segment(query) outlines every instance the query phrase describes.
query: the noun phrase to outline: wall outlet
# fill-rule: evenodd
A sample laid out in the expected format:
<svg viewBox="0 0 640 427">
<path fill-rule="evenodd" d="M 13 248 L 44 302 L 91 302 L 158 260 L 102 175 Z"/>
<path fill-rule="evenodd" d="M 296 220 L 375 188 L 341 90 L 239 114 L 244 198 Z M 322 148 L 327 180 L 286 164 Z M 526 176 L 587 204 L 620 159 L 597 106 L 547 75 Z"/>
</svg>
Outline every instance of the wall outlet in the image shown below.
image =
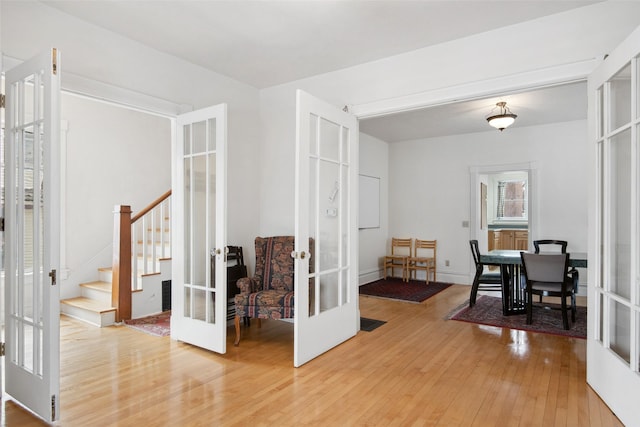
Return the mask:
<svg viewBox="0 0 640 427">
<path fill-rule="evenodd" d="M 449 267 L 450 266 L 450 262 L 449 260 L 445 260 L 445 266 Z"/>
</svg>

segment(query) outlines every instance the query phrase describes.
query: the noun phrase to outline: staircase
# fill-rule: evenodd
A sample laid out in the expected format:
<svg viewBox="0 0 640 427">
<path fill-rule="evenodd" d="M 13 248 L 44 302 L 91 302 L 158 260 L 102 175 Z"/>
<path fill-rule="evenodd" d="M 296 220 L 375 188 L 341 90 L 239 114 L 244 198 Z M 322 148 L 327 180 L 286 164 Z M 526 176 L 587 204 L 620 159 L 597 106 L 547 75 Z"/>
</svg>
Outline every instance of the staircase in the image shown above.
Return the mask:
<svg viewBox="0 0 640 427">
<path fill-rule="evenodd" d="M 124 292 L 120 287 L 121 298 L 123 293 L 129 298 L 130 318 L 140 318 L 163 311 L 163 282 L 171 281 L 171 269 L 170 190 L 132 218 L 129 206 L 115 213 L 125 212 L 125 220 L 123 224 L 118 216 L 115 222 L 117 227 L 121 226 L 130 229 L 125 233 L 118 229 L 114 230 L 114 240 L 126 239 L 122 241 L 114 241 L 114 258 L 128 264 L 115 265 L 121 271 L 130 271 L 131 275 Z M 98 280 L 80 284 L 80 296 L 60 301 L 62 313 L 100 327 L 112 325 L 117 322 L 118 316 L 122 320 L 126 319 L 118 315 L 118 307 L 114 306 L 112 295 L 114 284 L 112 267 L 98 268 Z M 118 248 L 131 248 L 129 256 L 122 256 Z"/>
<path fill-rule="evenodd" d="M 112 307 L 111 298 L 112 293 L 111 268 L 100 268 L 98 271 L 98 280 L 96 281 L 80 284 L 81 296 L 73 298 L 61 300 L 61 312 L 67 315 L 84 321 L 91 324 L 101 327 L 112 325 L 115 323 L 116 313 L 116 308 Z"/>
</svg>

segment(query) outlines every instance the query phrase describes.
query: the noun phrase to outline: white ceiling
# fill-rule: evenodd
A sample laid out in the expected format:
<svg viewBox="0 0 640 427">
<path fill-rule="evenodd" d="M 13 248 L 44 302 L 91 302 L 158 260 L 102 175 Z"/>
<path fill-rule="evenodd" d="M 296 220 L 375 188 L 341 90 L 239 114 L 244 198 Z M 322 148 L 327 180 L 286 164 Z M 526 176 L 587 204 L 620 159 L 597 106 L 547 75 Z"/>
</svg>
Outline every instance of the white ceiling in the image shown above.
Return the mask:
<svg viewBox="0 0 640 427">
<path fill-rule="evenodd" d="M 259 88 L 263 88 L 343 68 L 564 11 L 598 2 L 593 0 L 583 1 L 514 0 L 510 1 L 415 1 L 391 0 L 369 1 L 270 1 L 206 1 L 174 0 L 170 1 L 56 0 L 41 0 L 47 5 L 158 50 Z M 426 114 L 409 113 L 391 118 L 370 119 L 363 123 L 363 130 L 382 139 L 391 141 L 443 134 L 475 132 L 485 117 L 497 100 L 478 101 L 428 109 Z M 552 107 L 558 114 L 566 106 L 569 114 L 576 115 L 576 107 L 570 101 L 575 94 L 581 103 L 586 96 L 583 90 L 572 87 L 557 96 L 551 90 L 535 92 L 548 98 L 536 101 L 533 94 L 504 96 L 518 117 L 517 125 L 533 123 L 536 105 L 544 106 L 545 121 Z M 451 124 L 445 119 L 453 116 L 459 120 Z M 577 109 L 586 111 L 586 101 Z"/>
<path fill-rule="evenodd" d="M 369 119 L 361 120 L 359 129 L 363 132 L 388 142 L 394 142 L 451 135 L 490 131 L 500 132 L 487 124 L 486 117 L 499 112 L 495 104 L 500 101 L 506 101 L 509 109 L 518 116 L 511 128 L 539 125 L 583 119 L 587 119 L 587 82 L 576 82 L 569 84 L 479 100 L 473 100 Z"/>
</svg>

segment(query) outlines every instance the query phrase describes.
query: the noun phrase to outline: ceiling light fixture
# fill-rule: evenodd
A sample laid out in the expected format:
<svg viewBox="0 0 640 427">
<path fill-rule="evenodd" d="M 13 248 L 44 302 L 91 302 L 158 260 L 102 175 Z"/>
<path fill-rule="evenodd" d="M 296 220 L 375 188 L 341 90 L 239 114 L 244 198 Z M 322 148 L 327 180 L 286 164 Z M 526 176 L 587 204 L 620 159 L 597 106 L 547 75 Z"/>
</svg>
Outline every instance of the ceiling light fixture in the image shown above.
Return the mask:
<svg viewBox="0 0 640 427">
<path fill-rule="evenodd" d="M 512 113 L 506 105 L 506 102 L 500 101 L 496 105 L 500 110 L 499 114 L 492 115 L 486 118 L 486 119 L 491 126 L 501 131 L 513 124 L 518 115 Z"/>
</svg>

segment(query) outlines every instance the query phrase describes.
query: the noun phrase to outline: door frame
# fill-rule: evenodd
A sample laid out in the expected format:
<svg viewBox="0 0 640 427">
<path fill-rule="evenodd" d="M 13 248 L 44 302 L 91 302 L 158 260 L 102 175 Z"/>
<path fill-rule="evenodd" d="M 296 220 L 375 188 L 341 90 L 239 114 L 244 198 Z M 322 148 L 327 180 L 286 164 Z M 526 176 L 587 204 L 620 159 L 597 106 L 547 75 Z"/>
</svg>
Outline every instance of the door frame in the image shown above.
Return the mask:
<svg viewBox="0 0 640 427">
<path fill-rule="evenodd" d="M 482 240 L 478 234 L 480 229 L 480 206 L 481 199 L 480 190 L 481 176 L 506 172 L 517 171 L 523 171 L 527 172 L 528 178 L 527 186 L 528 196 L 528 245 L 529 249 L 536 233 L 539 222 L 538 183 L 538 161 L 527 162 L 514 164 L 479 166 L 470 167 L 470 239 Z M 470 272 L 470 277 L 473 277 L 474 272 Z"/>
</svg>

